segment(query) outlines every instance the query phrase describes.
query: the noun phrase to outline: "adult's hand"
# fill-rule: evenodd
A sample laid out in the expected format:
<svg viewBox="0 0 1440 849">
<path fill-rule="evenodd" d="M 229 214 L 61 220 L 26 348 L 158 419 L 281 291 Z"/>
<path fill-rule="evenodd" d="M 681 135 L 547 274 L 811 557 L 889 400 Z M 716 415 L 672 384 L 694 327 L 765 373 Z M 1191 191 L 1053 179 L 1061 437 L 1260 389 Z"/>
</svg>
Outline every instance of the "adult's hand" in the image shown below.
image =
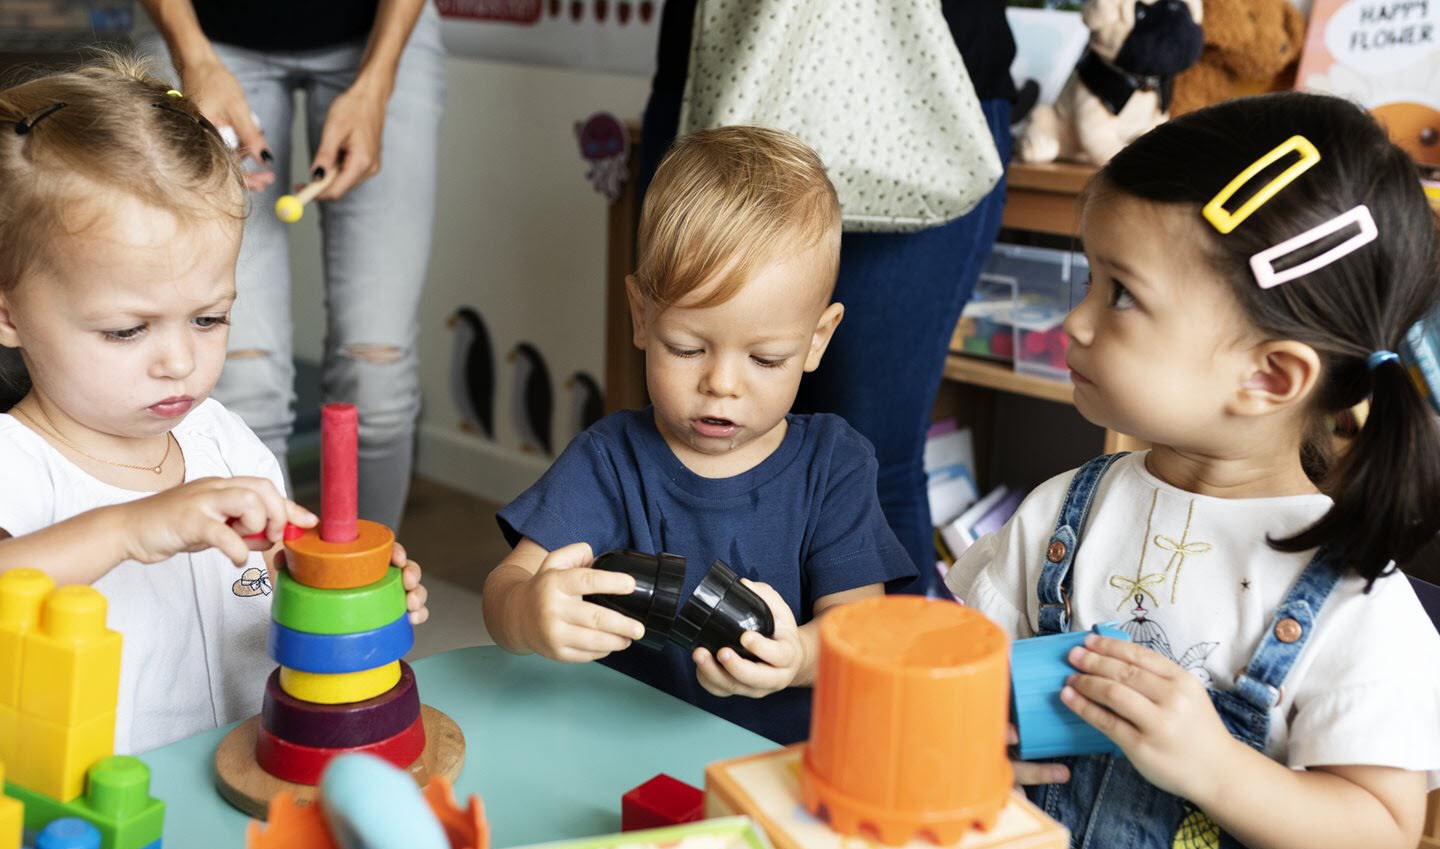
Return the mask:
<svg viewBox="0 0 1440 849">
<path fill-rule="evenodd" d="M 263 132 L 254 119 L 252 111 L 241 85 L 234 75 L 219 60 L 209 60 L 195 64 L 187 64 L 180 73 L 183 92 L 217 128 L 231 127 L 239 141 L 238 151 L 242 158 L 250 158 L 260 166 L 258 170 L 247 170 L 245 176 L 246 187 L 257 192 L 269 186 L 277 179 L 269 168 L 272 158 Z"/>
</svg>

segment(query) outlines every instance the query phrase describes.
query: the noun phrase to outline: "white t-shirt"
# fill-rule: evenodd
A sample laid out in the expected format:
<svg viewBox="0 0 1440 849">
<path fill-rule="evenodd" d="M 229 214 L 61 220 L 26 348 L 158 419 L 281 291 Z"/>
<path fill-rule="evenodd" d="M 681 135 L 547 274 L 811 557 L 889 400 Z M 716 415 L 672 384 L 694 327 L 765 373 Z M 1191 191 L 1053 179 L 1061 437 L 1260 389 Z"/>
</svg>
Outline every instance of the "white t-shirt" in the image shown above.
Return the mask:
<svg viewBox="0 0 1440 849">
<path fill-rule="evenodd" d="M 1216 689 L 1232 690 L 1235 674 L 1248 663 L 1280 602 L 1315 552 L 1275 552 L 1265 537 L 1286 537 L 1314 523 L 1332 504 L 1324 495 L 1229 500 L 1197 495 L 1166 484 L 1145 469 L 1145 452 L 1127 455 L 1112 466 L 1099 487 L 1072 566 L 1071 630 L 1084 630 L 1100 622 L 1119 621 L 1134 641 L 1163 653 Z M 1321 765 L 1380 765 L 1427 772 L 1429 788 L 1440 786 L 1440 637 L 1407 580 L 1399 575 L 1381 578 L 1367 595 L 1362 578 L 1342 577 L 1323 607 L 1312 634 L 1285 681 L 1281 701 L 1271 712 L 1267 754 L 1294 768 Z M 1029 495 L 1002 529 L 974 543 L 953 566 L 945 581 L 953 592 L 1019 638 L 1033 636 L 1039 628 L 1037 585 L 1061 504 L 1075 471 L 1048 480 Z"/>
<path fill-rule="evenodd" d="M 114 750 L 120 753 L 141 752 L 258 712 L 266 678 L 275 665 L 265 650 L 270 611 L 270 586 L 261 553 L 252 553 L 246 568 L 241 570 L 215 548 L 148 565 L 124 561 L 92 585 L 108 599 L 107 625 L 124 637 Z M 0 487 L 0 526 L 14 536 L 30 533 L 95 508 L 123 503 L 153 495 L 108 485 L 82 470 L 15 418 L 0 413 L 0 463 L 5 485 Z M 185 460 L 186 483 L 204 477 L 258 476 L 270 479 L 282 493 L 285 488 L 277 460 L 237 415 L 210 398 L 194 409 L 172 432 Z"/>
</svg>

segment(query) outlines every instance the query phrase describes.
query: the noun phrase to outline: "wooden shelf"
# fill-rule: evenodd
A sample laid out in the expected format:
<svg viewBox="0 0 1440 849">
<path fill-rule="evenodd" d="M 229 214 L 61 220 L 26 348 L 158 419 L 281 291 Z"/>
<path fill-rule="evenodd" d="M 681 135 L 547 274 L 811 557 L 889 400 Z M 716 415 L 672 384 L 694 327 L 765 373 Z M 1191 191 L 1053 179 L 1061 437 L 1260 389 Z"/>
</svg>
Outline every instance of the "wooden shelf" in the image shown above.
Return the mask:
<svg viewBox="0 0 1440 849">
<path fill-rule="evenodd" d="M 1095 173 L 1095 166 L 1064 163 L 1030 164 L 1013 162 L 1007 170 L 1007 199 L 1002 215 L 1002 223 L 1005 227 L 1064 236 L 1078 236 L 1079 221 L 1076 197 Z"/>
<path fill-rule="evenodd" d="M 948 355 L 942 375 L 947 379 L 1044 400 L 1067 404 L 1073 403 L 1073 386 L 1069 383 L 1016 372 L 1012 367 L 989 361 L 980 358 L 952 352 Z"/>
</svg>

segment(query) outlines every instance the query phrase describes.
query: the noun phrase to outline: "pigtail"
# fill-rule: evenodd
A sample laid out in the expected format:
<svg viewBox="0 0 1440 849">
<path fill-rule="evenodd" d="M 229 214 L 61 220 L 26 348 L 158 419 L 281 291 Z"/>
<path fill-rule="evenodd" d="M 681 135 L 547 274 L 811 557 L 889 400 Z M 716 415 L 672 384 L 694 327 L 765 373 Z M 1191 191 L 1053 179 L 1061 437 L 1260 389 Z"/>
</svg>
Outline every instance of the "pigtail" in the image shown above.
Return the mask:
<svg viewBox="0 0 1440 849">
<path fill-rule="evenodd" d="M 1405 562 L 1440 531 L 1440 425 L 1417 391 L 1406 369 L 1396 360 L 1381 363 L 1371 372 L 1373 381 L 1369 415 L 1350 446 L 1337 460 L 1324 485 L 1334 505 L 1316 524 L 1291 537 L 1271 540 L 1271 545 L 1280 551 L 1297 552 L 1324 546 L 1367 582 L 1367 591 L 1397 563 Z"/>
</svg>

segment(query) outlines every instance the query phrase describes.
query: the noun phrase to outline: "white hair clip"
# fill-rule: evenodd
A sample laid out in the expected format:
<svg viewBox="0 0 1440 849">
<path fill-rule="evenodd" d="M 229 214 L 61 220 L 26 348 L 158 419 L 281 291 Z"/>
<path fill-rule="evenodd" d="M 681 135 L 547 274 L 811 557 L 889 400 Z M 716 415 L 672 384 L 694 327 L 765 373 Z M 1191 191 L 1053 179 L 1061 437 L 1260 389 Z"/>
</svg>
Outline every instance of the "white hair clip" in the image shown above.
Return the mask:
<svg viewBox="0 0 1440 849">
<path fill-rule="evenodd" d="M 1250 259 L 1250 266 L 1260 288 L 1270 288 L 1296 279 L 1332 263 L 1376 239 L 1379 232 L 1368 209 L 1363 203 L 1305 232 L 1255 254 Z M 1347 227 L 1357 228 L 1354 235 L 1321 254 L 1291 267 L 1281 270 L 1275 268 L 1274 262 Z"/>
</svg>

